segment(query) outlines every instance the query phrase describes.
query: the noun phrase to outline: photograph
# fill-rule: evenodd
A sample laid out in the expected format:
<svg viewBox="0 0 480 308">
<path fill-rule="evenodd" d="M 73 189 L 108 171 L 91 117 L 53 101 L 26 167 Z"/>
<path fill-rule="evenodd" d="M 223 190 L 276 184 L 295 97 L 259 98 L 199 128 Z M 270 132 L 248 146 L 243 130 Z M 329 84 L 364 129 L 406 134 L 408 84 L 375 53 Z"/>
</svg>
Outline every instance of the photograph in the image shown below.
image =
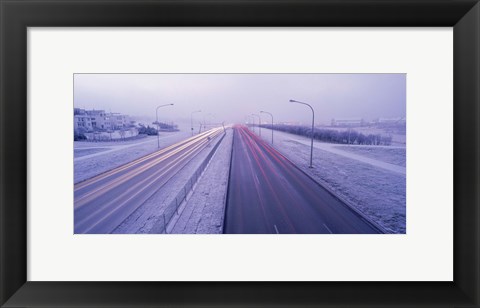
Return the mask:
<svg viewBox="0 0 480 308">
<path fill-rule="evenodd" d="M 227 74 L 105 73 L 78 73 L 73 75 L 73 102 L 74 234 L 357 234 L 406 234 L 406 150 L 407 136 L 406 101 L 406 73 L 231 73 Z"/>
</svg>

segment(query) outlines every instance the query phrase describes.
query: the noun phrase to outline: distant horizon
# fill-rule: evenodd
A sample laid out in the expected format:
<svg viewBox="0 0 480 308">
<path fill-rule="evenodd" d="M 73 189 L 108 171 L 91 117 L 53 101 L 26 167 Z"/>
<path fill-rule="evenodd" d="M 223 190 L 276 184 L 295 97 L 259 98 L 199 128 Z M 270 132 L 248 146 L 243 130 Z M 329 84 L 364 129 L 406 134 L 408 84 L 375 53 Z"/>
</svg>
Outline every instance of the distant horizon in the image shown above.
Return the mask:
<svg viewBox="0 0 480 308">
<path fill-rule="evenodd" d="M 113 111 L 103 109 L 91 108 L 93 109 L 88 109 L 80 107 L 73 107 L 87 110 L 105 111 L 107 113 L 113 113 L 113 114 L 117 113 L 129 116 L 134 120 L 139 123 L 149 125 L 153 123 L 149 122 L 154 120 L 152 116 L 135 116 L 128 114 L 121 113 L 111 110 Z M 353 117 L 337 117 L 333 118 L 328 121 L 318 122 L 320 121 L 315 121 L 315 125 L 322 125 L 329 126 L 332 120 L 336 120 L 343 119 L 341 120 L 352 119 L 362 119 L 368 122 L 372 122 L 378 119 L 392 119 L 397 118 L 402 119 L 407 117 L 396 116 L 398 117 L 380 117 L 368 119 L 369 118 Z M 311 120 L 306 122 L 296 121 L 274 121 L 274 123 L 283 124 L 311 125 Z M 180 118 L 175 121 L 175 119 L 163 119 L 163 121 L 169 121 L 181 122 L 188 121 L 189 124 L 191 119 L 184 118 L 184 119 Z M 271 119 L 262 119 L 262 123 L 271 123 Z M 227 124 L 244 124 L 245 120 L 237 123 L 232 122 Z M 162 121 L 159 115 L 159 121 L 163 122 Z"/>
<path fill-rule="evenodd" d="M 308 107 L 289 102 L 289 98 L 309 103 L 315 110 L 315 125 L 326 125 L 334 118 L 362 118 L 368 122 L 378 118 L 406 118 L 406 74 L 74 74 L 74 108 L 102 110 L 106 112 L 120 113 L 148 122 L 155 118 L 155 110 L 158 105 L 174 103 L 174 105 L 159 109 L 159 119 L 184 122 L 190 120 L 191 112 L 198 110 L 203 112 L 192 115 L 197 121 L 207 117 L 213 121 L 229 123 L 244 123 L 247 116 L 253 113 L 258 114 L 261 109 L 274 114 L 274 122 L 282 122 L 311 123 L 311 112 Z M 262 121 L 271 121 L 269 117 L 262 115 Z"/>
</svg>

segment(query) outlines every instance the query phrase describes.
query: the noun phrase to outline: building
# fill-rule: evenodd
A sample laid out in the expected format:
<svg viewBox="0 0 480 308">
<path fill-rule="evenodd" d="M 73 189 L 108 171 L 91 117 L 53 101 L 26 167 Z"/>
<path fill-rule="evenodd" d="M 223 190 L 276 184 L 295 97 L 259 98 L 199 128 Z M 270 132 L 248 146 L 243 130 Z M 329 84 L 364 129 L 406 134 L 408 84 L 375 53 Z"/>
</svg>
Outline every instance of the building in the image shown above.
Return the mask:
<svg viewBox="0 0 480 308">
<path fill-rule="evenodd" d="M 406 122 L 406 118 L 404 117 L 396 117 L 392 118 L 379 118 L 375 121 L 373 121 L 377 124 L 382 124 L 389 125 L 387 124 L 395 125 L 393 124 L 404 125 Z"/>
<path fill-rule="evenodd" d="M 331 121 L 331 126 L 344 127 L 357 127 L 364 126 L 365 124 L 365 122 L 363 118 L 333 118 Z"/>
<path fill-rule="evenodd" d="M 129 126 L 130 124 L 130 118 L 129 116 L 118 113 L 111 113 L 107 115 L 108 119 L 111 129 L 121 129 Z"/>
<path fill-rule="evenodd" d="M 74 129 L 77 130 L 84 130 L 89 131 L 93 130 L 91 121 L 90 116 L 83 114 L 85 115 L 79 115 L 74 115 Z"/>
<path fill-rule="evenodd" d="M 107 113 L 103 110 L 87 110 L 78 108 L 74 108 L 74 130 L 81 130 L 89 132 L 94 131 L 110 131 L 122 129 L 130 127 L 130 116 L 117 113 Z"/>
<path fill-rule="evenodd" d="M 77 130 L 90 131 L 92 130 L 92 125 L 90 116 L 88 115 L 84 109 L 76 108 L 74 108 L 74 130 L 79 131 Z"/>
</svg>

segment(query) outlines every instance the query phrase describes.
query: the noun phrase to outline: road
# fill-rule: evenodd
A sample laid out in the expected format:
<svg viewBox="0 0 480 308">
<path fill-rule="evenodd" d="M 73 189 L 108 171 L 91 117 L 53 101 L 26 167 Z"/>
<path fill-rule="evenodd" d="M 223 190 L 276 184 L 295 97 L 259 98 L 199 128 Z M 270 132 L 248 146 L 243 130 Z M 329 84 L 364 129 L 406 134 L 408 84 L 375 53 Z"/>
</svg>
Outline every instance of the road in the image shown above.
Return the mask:
<svg viewBox="0 0 480 308">
<path fill-rule="evenodd" d="M 235 126 L 234 131 L 234 136 L 232 158 L 224 229 L 224 233 L 253 234 L 287 233 L 308 234 L 365 234 L 382 233 L 317 183 L 301 171 L 271 146 L 244 126 Z"/>
<path fill-rule="evenodd" d="M 103 234 L 111 232 L 160 188 L 208 144 L 211 140 L 224 131 L 220 128 L 215 128 L 175 144 L 162 149 L 83 182 L 75 184 L 74 189 L 74 233 L 98 233 Z"/>
</svg>

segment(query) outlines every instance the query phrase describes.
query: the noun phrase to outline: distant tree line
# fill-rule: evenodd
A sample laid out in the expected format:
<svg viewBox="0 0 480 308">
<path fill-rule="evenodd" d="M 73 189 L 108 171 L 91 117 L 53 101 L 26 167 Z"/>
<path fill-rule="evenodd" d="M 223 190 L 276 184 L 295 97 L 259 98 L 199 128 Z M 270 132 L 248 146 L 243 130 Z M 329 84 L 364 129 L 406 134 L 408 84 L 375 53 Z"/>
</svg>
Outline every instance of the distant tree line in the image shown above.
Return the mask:
<svg viewBox="0 0 480 308">
<path fill-rule="evenodd" d="M 142 124 L 140 124 L 139 127 L 138 132 L 139 130 L 139 134 L 153 135 L 157 135 L 158 131 L 153 127 L 148 126 L 146 127 Z"/>
<path fill-rule="evenodd" d="M 74 129 L 74 141 L 86 140 L 87 139 L 85 135 L 81 132 L 75 131 Z"/>
<path fill-rule="evenodd" d="M 370 134 L 366 135 L 358 132 L 352 129 L 341 131 L 329 129 L 324 129 L 314 128 L 314 139 L 321 141 L 332 143 L 343 144 L 373 145 L 391 145 L 392 137 L 390 136 L 383 136 L 379 134 Z M 310 137 L 312 132 L 311 127 L 293 125 L 275 124 L 272 129 L 303 136 Z M 271 125 L 261 125 L 262 127 L 271 128 Z"/>
<path fill-rule="evenodd" d="M 178 131 L 178 125 L 165 123 L 166 122 L 159 122 L 158 125 L 160 130 L 173 131 Z"/>
</svg>

